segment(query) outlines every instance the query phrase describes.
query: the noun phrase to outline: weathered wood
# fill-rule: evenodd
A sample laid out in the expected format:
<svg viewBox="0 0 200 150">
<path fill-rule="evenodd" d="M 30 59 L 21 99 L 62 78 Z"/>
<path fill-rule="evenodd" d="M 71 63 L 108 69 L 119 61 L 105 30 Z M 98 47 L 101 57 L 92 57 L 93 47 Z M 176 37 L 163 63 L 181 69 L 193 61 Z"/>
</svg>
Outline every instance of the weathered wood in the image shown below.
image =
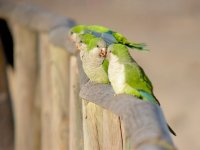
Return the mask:
<svg viewBox="0 0 200 150">
<path fill-rule="evenodd" d="M 17 4 L 13 2 L 7 2 L 3 1 L 5 2 L 0 2 L 0 18 L 2 18 L 6 19 L 10 21 L 16 22 L 20 24 L 38 32 L 49 32 L 49 36 L 51 43 L 52 43 L 62 48 L 63 48 L 67 49 L 69 53 L 74 53 L 76 52 L 72 44 L 68 39 L 68 32 L 70 28 L 76 24 L 74 20 L 67 18 L 63 16 L 59 16 L 52 12 L 47 11 L 35 5 L 31 4 L 27 4 L 21 3 L 22 4 Z"/>
<path fill-rule="evenodd" d="M 121 128 L 121 124 L 118 116 L 114 115 L 112 112 L 108 111 L 97 105 L 93 103 L 83 100 L 83 118 L 84 138 L 84 149 L 91 150 L 105 149 L 114 150 L 122 150 L 123 148 L 122 132 Z"/>
<path fill-rule="evenodd" d="M 74 43 L 72 43 L 69 39 L 68 35 L 69 31 L 70 28 L 67 25 L 63 26 L 65 25 L 61 26 L 57 28 L 55 28 L 49 32 L 49 38 L 51 43 L 55 45 L 68 51 L 69 53 L 74 54 L 78 53 L 78 52 L 75 47 Z"/>
<path fill-rule="evenodd" d="M 127 138 L 128 136 L 133 147 L 137 149 L 142 150 L 149 148 L 156 149 L 175 149 L 165 122 L 164 117 L 159 106 L 146 102 L 139 100 L 132 96 L 126 95 L 121 95 L 115 96 L 111 86 L 110 85 L 96 84 L 91 82 L 87 82 L 82 88 L 80 94 L 81 98 L 87 99 L 96 104 L 110 110 L 122 118 L 124 125 Z"/>
<path fill-rule="evenodd" d="M 44 150 L 51 150 L 52 148 L 52 134 L 53 136 L 52 131 L 52 96 L 51 84 L 50 68 L 51 62 L 50 57 L 50 53 L 48 39 L 47 35 L 40 35 L 40 47 L 39 45 L 40 51 L 40 65 L 41 69 L 40 73 L 41 91 L 41 104 L 42 108 L 41 113 L 41 141 L 42 139 L 41 145 L 41 149 Z"/>
<path fill-rule="evenodd" d="M 70 94 L 70 106 L 69 104 L 70 115 L 69 124 L 70 128 L 69 149 L 72 150 L 82 150 L 83 148 L 83 136 L 82 117 L 82 106 L 81 101 L 79 97 L 79 90 L 80 92 L 79 83 L 79 75 L 76 58 L 75 56 L 71 56 L 70 61 L 70 88 L 69 86 Z"/>
<path fill-rule="evenodd" d="M 3 47 L 1 37 L 3 35 L 0 35 L 0 119 L 0 149 L 9 150 L 14 150 L 14 124 L 11 102 L 11 98 L 10 93 L 8 89 L 8 82 L 6 72 L 6 62 L 3 50 Z"/>
<path fill-rule="evenodd" d="M 15 87 L 15 94 L 13 98 L 13 103 L 15 114 L 15 137 L 16 141 L 15 144 L 16 150 L 27 150 L 27 149 L 31 150 L 40 149 L 40 106 L 37 100 L 37 94 L 38 74 L 38 68 L 37 59 L 38 61 L 37 54 L 38 56 L 37 49 L 37 36 L 36 32 L 24 27 L 14 23 L 12 23 L 11 28 L 13 32 L 15 46 L 15 79 L 14 83 Z"/>
<path fill-rule="evenodd" d="M 57 149 L 61 150 L 68 149 L 69 141 L 68 137 L 69 131 L 69 55 L 63 50 L 57 47 L 52 45 L 49 41 L 48 34 L 40 34 L 40 59 L 41 73 L 42 95 L 42 106 L 41 104 L 42 110 L 42 150 L 57 150 Z"/>
<path fill-rule="evenodd" d="M 5 1 L 1 1 L 0 4 L 0 17 L 3 18 L 7 18 L 12 21 L 17 22 L 22 25 L 27 26 L 32 29 L 41 32 L 47 32 L 57 27 L 64 26 L 69 28 L 75 25 L 75 22 L 72 20 L 68 18 L 63 16 L 59 16 L 54 13 L 46 11 L 44 9 L 32 4 L 24 3 L 18 3 Z"/>
</svg>

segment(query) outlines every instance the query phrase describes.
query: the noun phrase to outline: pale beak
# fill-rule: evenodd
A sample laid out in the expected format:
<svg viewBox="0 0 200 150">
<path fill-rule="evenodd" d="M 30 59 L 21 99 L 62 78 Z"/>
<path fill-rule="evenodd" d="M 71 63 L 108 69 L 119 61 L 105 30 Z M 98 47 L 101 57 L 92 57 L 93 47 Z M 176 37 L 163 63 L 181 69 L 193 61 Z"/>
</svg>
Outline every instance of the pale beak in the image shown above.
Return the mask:
<svg viewBox="0 0 200 150">
<path fill-rule="evenodd" d="M 102 57 L 104 57 L 105 58 L 107 54 L 107 52 L 106 48 L 101 48 L 99 56 Z"/>
<path fill-rule="evenodd" d="M 80 48 L 80 44 L 79 45 L 77 42 L 76 47 L 79 51 L 81 47 Z"/>
</svg>

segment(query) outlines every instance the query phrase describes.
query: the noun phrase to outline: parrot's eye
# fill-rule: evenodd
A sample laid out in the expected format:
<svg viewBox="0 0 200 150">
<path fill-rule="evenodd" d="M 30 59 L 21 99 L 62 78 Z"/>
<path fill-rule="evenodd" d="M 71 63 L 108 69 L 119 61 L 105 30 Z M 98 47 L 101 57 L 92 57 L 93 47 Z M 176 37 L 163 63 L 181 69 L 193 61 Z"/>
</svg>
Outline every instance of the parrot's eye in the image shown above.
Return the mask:
<svg viewBox="0 0 200 150">
<path fill-rule="evenodd" d="M 98 45 L 95 47 L 99 48 L 101 46 Z"/>
<path fill-rule="evenodd" d="M 81 43 L 83 43 L 82 39 L 80 42 Z"/>
<path fill-rule="evenodd" d="M 72 35 L 73 33 L 71 30 L 70 34 Z"/>
</svg>

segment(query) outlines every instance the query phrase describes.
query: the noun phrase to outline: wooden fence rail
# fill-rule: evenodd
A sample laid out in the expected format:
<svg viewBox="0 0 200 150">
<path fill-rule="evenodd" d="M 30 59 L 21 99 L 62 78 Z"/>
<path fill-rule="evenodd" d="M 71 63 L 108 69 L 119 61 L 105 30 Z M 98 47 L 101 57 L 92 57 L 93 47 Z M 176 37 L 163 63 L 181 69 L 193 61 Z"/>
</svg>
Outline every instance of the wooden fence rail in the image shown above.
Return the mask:
<svg viewBox="0 0 200 150">
<path fill-rule="evenodd" d="M 15 150 L 62 150 L 66 149 L 75 150 L 128 150 L 132 149 L 139 150 L 171 150 L 175 148 L 166 125 L 165 119 L 159 106 L 138 100 L 132 96 L 126 95 L 114 96 L 114 93 L 110 85 L 96 84 L 89 81 L 82 69 L 81 62 L 78 54 L 75 49 L 67 39 L 69 28 L 76 24 L 74 21 L 57 15 L 30 4 L 19 4 L 4 2 L 0 2 L 0 18 L 5 19 L 9 25 L 13 36 L 14 42 L 15 69 L 12 71 L 8 71 L 8 75 L 12 91 L 15 119 Z"/>
</svg>

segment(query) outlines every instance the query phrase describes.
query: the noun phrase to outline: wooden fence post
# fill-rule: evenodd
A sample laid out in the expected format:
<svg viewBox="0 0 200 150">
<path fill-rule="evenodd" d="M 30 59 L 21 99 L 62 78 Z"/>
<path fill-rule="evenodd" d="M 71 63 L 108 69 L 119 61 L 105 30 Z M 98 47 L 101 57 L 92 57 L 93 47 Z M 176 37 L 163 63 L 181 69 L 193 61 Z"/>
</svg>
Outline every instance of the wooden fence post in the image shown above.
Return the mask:
<svg viewBox="0 0 200 150">
<path fill-rule="evenodd" d="M 120 117 L 123 122 L 123 126 L 125 131 L 125 134 L 122 134 L 123 139 L 126 139 L 124 143 L 124 148 L 127 149 L 148 150 L 148 149 L 157 150 L 165 149 L 166 150 L 173 150 L 177 149 L 174 146 L 171 138 L 162 113 L 159 106 L 146 102 L 139 100 L 134 97 L 130 95 L 122 94 L 114 97 L 114 91 L 110 85 L 102 84 L 98 84 L 90 82 L 86 82 L 82 87 L 80 93 L 81 97 L 88 100 L 113 112 Z M 90 118 L 90 125 L 92 122 L 94 118 Z M 113 118 L 109 119 L 112 120 Z M 129 144 L 130 141 L 130 146 Z M 122 132 L 123 133 L 123 129 Z"/>
<path fill-rule="evenodd" d="M 89 150 L 107 149 L 112 150 L 123 150 L 124 148 L 123 143 L 125 139 L 123 139 L 123 132 L 122 130 L 120 118 L 109 111 L 104 109 L 101 107 L 93 103 L 83 100 L 83 118 L 84 138 L 84 149 Z"/>
<path fill-rule="evenodd" d="M 63 150 L 68 149 L 69 141 L 68 135 L 69 133 L 69 113 L 68 108 L 69 110 L 69 54 L 62 49 L 52 45 L 49 41 L 48 34 L 40 34 L 40 64 L 41 68 L 42 100 L 41 109 L 42 107 L 42 150 Z"/>
<path fill-rule="evenodd" d="M 15 90 L 14 88 L 15 97 L 13 97 L 15 116 L 15 137 L 16 141 L 15 142 L 16 150 L 28 150 L 26 149 L 33 150 L 40 149 L 40 106 L 37 94 L 38 80 L 38 61 L 37 40 L 37 36 L 36 32 L 30 29 L 20 25 L 12 22 L 11 27 L 14 38 L 15 58 L 15 70 L 14 75 L 15 81 L 14 82 Z"/>
<path fill-rule="evenodd" d="M 70 129 L 70 143 L 69 141 L 70 150 L 82 150 L 83 148 L 83 135 L 82 116 L 82 107 L 81 100 L 79 96 L 80 87 L 79 76 L 78 66 L 77 63 L 76 58 L 75 56 L 71 56 L 70 59 L 70 89 L 69 87 L 70 93 L 70 103 L 69 107 L 70 115 L 69 121 Z"/>
</svg>

